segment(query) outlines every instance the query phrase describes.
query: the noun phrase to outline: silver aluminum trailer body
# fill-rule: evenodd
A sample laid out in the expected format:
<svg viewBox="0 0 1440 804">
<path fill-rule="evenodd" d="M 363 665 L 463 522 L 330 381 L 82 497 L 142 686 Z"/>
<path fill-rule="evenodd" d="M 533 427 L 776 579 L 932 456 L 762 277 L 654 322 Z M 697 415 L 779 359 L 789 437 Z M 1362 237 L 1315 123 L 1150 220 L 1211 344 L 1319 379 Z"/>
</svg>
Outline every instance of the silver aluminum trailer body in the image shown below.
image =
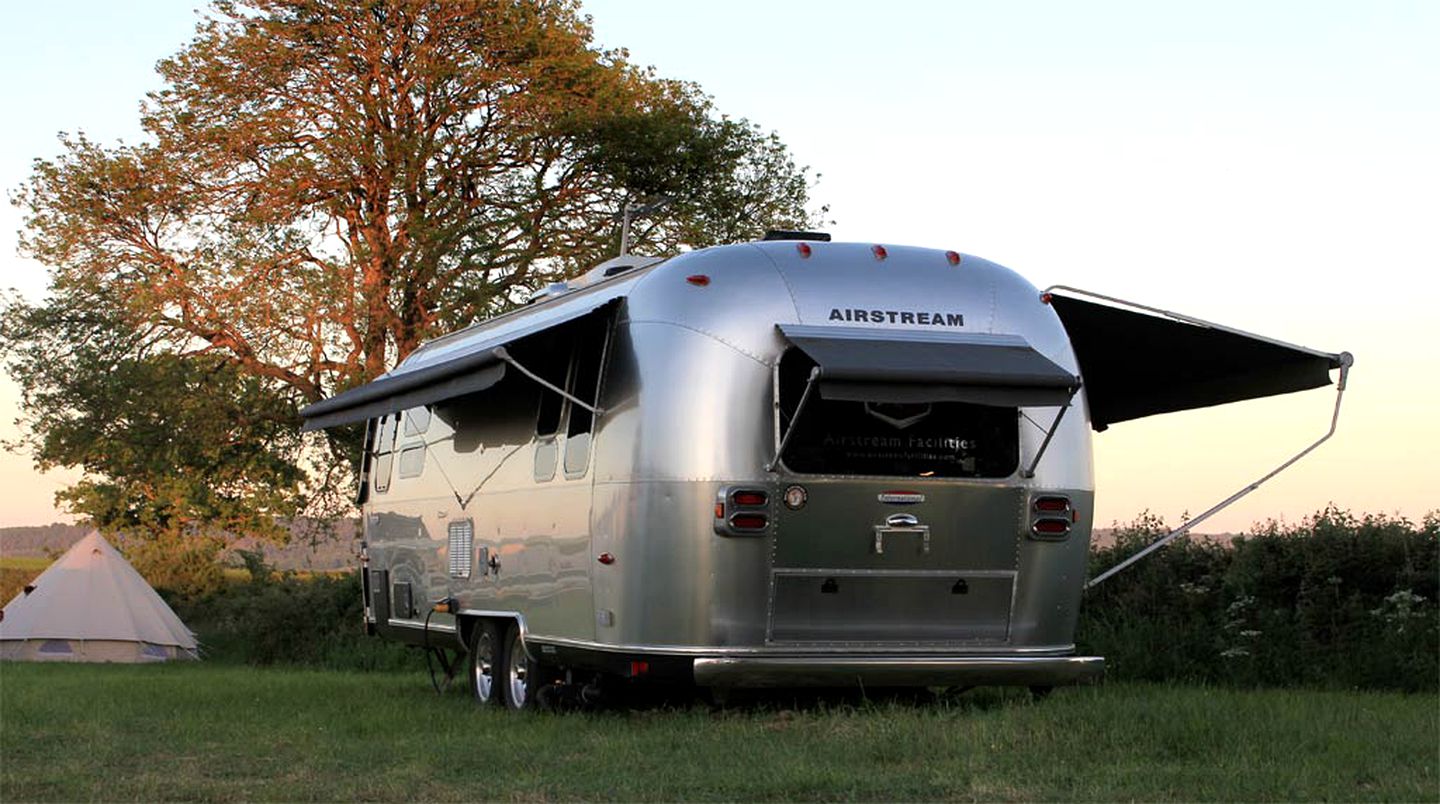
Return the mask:
<svg viewBox="0 0 1440 804">
<path fill-rule="evenodd" d="M 304 411 L 314 427 L 369 419 L 363 512 L 368 555 L 367 616 L 381 635 L 501 658 L 476 640 L 497 640 L 507 622 L 532 667 L 610 670 L 621 675 L 672 676 L 704 686 L 1061 684 L 1092 680 L 1103 672 L 1103 659 L 1075 655 L 1074 632 L 1085 578 L 1094 504 L 1090 413 L 1071 336 L 1039 290 L 1014 272 L 982 259 L 929 249 L 780 241 L 707 248 L 604 278 L 593 273 L 576 289 L 428 343 L 374 386 Z"/>
</svg>

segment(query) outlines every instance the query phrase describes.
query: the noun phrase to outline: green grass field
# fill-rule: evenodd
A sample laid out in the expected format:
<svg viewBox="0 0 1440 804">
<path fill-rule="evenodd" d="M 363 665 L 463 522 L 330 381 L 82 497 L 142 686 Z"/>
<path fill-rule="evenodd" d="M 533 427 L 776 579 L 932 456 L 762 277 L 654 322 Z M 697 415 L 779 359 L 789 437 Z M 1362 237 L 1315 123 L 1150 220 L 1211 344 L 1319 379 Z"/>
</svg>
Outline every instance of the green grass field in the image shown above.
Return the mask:
<svg viewBox="0 0 1440 804">
<path fill-rule="evenodd" d="M 815 800 L 1281 800 L 1309 799 L 1433 801 L 1439 799 L 1440 696 L 1281 690 L 1251 691 L 1152 685 L 1121 685 L 1061 690 L 1039 703 L 1020 693 L 979 690 L 931 704 L 823 704 L 785 710 L 779 702 L 716 712 L 702 706 L 642 711 L 520 716 L 475 709 L 460 691 L 437 697 L 422 674 L 359 674 L 197 665 L 123 667 L 7 664 L 0 665 L 0 800 L 591 800 L 681 800 L 792 799 Z"/>
</svg>

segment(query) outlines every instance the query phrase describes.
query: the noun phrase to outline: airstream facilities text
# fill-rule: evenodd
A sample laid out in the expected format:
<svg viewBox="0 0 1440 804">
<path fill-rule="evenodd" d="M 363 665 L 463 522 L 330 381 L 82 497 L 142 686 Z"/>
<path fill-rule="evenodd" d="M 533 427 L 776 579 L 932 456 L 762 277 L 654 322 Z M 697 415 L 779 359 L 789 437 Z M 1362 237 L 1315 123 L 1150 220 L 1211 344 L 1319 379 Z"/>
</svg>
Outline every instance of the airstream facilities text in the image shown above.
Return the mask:
<svg viewBox="0 0 1440 804">
<path fill-rule="evenodd" d="M 360 501 L 364 513 L 366 621 L 375 634 L 464 656 L 474 696 L 521 709 L 545 691 L 604 679 L 665 679 L 714 688 L 745 686 L 1052 685 L 1092 681 L 1104 671 L 1101 657 L 1075 655 L 1074 630 L 1085 578 L 1093 512 L 1092 431 L 1131 418 L 1322 386 L 1346 359 L 1166 314 L 1059 291 L 1043 293 L 1010 270 L 982 259 L 929 249 L 836 243 L 803 237 L 702 249 L 666 259 L 623 256 L 538 296 L 531 305 L 426 343 L 382 378 L 302 410 L 309 429 L 366 422 Z"/>
</svg>

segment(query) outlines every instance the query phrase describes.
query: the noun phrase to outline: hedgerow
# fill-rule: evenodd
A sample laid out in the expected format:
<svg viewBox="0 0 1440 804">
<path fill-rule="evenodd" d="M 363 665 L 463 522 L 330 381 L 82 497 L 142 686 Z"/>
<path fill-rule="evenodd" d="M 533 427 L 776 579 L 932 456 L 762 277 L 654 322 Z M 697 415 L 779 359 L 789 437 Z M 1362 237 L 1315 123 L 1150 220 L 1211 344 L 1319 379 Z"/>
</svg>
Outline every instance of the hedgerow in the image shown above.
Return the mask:
<svg viewBox="0 0 1440 804">
<path fill-rule="evenodd" d="M 1180 539 L 1092 590 L 1084 601 L 1077 639 L 1082 651 L 1106 656 L 1108 676 L 1115 679 L 1180 680 L 1244 686 L 1316 686 L 1382 688 L 1415 691 L 1440 689 L 1440 539 L 1440 513 L 1431 513 L 1418 525 L 1397 516 L 1351 514 L 1331 507 L 1293 526 L 1271 521 L 1226 544 L 1204 539 Z M 1155 516 L 1145 515 L 1118 530 L 1115 544 L 1091 551 L 1091 578 L 1167 531 Z"/>
</svg>

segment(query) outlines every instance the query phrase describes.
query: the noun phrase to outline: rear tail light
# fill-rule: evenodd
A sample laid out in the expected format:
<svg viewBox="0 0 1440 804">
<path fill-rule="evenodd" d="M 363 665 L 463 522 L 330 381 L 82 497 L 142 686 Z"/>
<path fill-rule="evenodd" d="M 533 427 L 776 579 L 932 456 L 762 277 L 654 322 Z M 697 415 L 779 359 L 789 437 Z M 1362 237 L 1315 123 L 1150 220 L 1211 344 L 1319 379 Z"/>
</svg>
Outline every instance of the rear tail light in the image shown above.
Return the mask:
<svg viewBox="0 0 1440 804">
<path fill-rule="evenodd" d="M 724 486 L 716 491 L 714 529 L 717 534 L 730 537 L 765 535 L 769 525 L 771 493 L 768 489 L 747 486 Z"/>
<path fill-rule="evenodd" d="M 1073 522 L 1078 522 L 1078 511 L 1075 510 L 1069 497 L 1061 494 L 1040 494 L 1033 497 L 1031 503 L 1031 526 L 1030 531 L 1033 538 L 1047 540 L 1063 540 L 1069 536 Z"/>
<path fill-rule="evenodd" d="M 757 490 L 737 490 L 731 494 L 731 499 L 736 506 L 745 507 L 764 507 L 768 502 L 768 495 L 765 491 Z"/>
<path fill-rule="evenodd" d="M 1036 512 L 1043 513 L 1052 513 L 1061 514 L 1070 512 L 1071 504 L 1068 498 L 1061 496 L 1041 496 L 1034 499 L 1033 507 Z"/>
<path fill-rule="evenodd" d="M 739 531 L 760 531 L 768 526 L 768 517 L 762 513 L 743 512 L 732 515 L 729 520 L 730 526 Z"/>
<path fill-rule="evenodd" d="M 1056 538 L 1063 537 L 1069 534 L 1071 528 L 1071 524 L 1068 518 L 1044 517 L 1034 521 L 1032 525 L 1032 531 L 1035 535 L 1048 538 Z"/>
</svg>

